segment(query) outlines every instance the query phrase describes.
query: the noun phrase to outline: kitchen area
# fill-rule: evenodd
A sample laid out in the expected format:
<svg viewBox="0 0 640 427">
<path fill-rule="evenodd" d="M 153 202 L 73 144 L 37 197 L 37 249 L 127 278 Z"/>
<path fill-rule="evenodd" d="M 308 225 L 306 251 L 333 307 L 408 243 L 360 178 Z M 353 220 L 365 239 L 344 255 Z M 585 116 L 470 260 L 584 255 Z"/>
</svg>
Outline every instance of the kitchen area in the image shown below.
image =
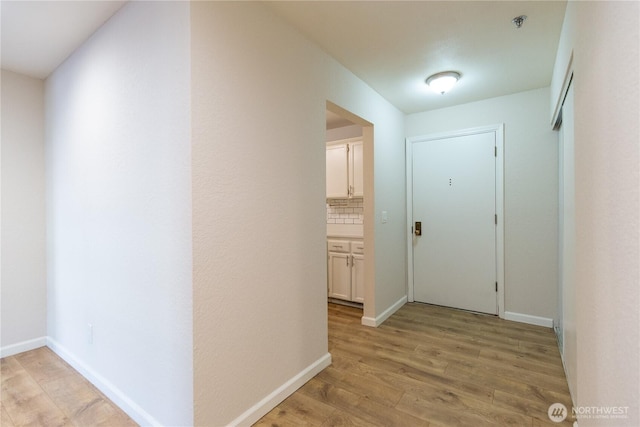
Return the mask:
<svg viewBox="0 0 640 427">
<path fill-rule="evenodd" d="M 327 278 L 328 300 L 334 303 L 362 307 L 364 300 L 364 190 L 362 127 L 327 111 L 326 152 L 326 207 L 327 229 Z"/>
</svg>

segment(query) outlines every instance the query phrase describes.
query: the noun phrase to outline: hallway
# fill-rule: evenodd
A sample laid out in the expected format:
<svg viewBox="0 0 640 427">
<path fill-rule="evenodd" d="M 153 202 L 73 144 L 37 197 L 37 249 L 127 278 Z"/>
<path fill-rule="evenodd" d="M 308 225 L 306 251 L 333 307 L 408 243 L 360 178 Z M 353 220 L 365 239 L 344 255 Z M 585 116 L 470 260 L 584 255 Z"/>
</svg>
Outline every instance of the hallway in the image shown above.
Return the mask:
<svg viewBox="0 0 640 427">
<path fill-rule="evenodd" d="M 507 321 L 495 317 L 430 305 L 408 303 L 377 329 L 360 326 L 361 309 L 329 304 L 329 349 L 333 358 L 333 363 L 259 421 L 256 426 L 312 425 L 317 426 L 349 425 L 364 426 L 491 425 L 518 426 L 571 425 L 568 419 L 564 424 L 551 422 L 547 414 L 550 405 L 559 401 L 570 409 L 571 401 L 554 334 L 551 329 Z"/>
</svg>

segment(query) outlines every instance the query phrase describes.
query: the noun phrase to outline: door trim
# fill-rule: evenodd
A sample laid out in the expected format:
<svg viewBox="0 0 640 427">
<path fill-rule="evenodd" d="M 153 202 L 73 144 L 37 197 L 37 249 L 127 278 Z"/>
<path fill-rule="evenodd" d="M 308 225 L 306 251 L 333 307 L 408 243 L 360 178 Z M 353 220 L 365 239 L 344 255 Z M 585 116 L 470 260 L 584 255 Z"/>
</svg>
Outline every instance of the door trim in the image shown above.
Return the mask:
<svg viewBox="0 0 640 427">
<path fill-rule="evenodd" d="M 377 285 L 376 281 L 375 232 L 375 213 L 374 198 L 375 194 L 374 181 L 374 124 L 369 122 L 334 103 L 326 100 L 326 109 L 362 127 L 364 183 L 364 215 L 363 234 L 365 259 L 364 266 L 364 277 L 365 283 L 362 324 L 368 325 L 366 318 L 376 318 L 376 295 Z"/>
<path fill-rule="evenodd" d="M 497 150 L 495 168 L 496 186 L 495 190 L 496 200 L 496 213 L 498 217 L 496 229 L 496 277 L 498 282 L 497 303 L 499 318 L 505 318 L 504 290 L 505 286 L 504 279 L 504 123 L 492 125 L 406 138 L 406 189 L 407 211 L 407 256 L 408 268 L 407 274 L 408 282 L 407 296 L 410 303 L 414 301 L 413 252 L 413 234 L 412 230 L 413 220 L 413 172 L 412 168 L 413 152 L 413 144 L 435 140 L 486 133 L 495 133 L 495 137 Z"/>
</svg>

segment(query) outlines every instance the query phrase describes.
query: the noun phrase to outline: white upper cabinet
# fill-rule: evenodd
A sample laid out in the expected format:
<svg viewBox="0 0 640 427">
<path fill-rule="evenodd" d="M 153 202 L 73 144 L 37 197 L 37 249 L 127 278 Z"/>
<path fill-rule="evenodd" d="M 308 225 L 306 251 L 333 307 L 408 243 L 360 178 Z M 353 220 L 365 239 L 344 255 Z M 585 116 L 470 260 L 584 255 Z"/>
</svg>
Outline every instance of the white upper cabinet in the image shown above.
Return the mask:
<svg viewBox="0 0 640 427">
<path fill-rule="evenodd" d="M 327 198 L 346 198 L 349 196 L 348 191 L 348 144 L 335 145 L 327 146 L 326 153 L 326 194 Z"/>
<path fill-rule="evenodd" d="M 340 198 L 363 197 L 364 193 L 363 158 L 363 144 L 361 138 L 350 138 L 350 139 L 335 141 L 328 143 L 326 151 L 326 198 Z"/>
<path fill-rule="evenodd" d="M 349 144 L 349 167 L 350 197 L 363 197 L 364 193 L 363 155 L 363 145 L 362 141 L 360 141 Z"/>
</svg>

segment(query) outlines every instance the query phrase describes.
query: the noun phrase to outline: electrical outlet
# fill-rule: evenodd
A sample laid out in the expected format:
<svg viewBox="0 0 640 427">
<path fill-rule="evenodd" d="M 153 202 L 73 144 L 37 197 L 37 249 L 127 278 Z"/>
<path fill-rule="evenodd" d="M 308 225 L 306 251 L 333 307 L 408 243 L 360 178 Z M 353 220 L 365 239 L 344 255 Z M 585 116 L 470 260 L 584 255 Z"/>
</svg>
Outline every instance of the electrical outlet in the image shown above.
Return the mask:
<svg viewBox="0 0 640 427">
<path fill-rule="evenodd" d="M 93 344 L 93 326 L 90 322 L 88 325 L 88 342 L 89 344 Z"/>
</svg>

